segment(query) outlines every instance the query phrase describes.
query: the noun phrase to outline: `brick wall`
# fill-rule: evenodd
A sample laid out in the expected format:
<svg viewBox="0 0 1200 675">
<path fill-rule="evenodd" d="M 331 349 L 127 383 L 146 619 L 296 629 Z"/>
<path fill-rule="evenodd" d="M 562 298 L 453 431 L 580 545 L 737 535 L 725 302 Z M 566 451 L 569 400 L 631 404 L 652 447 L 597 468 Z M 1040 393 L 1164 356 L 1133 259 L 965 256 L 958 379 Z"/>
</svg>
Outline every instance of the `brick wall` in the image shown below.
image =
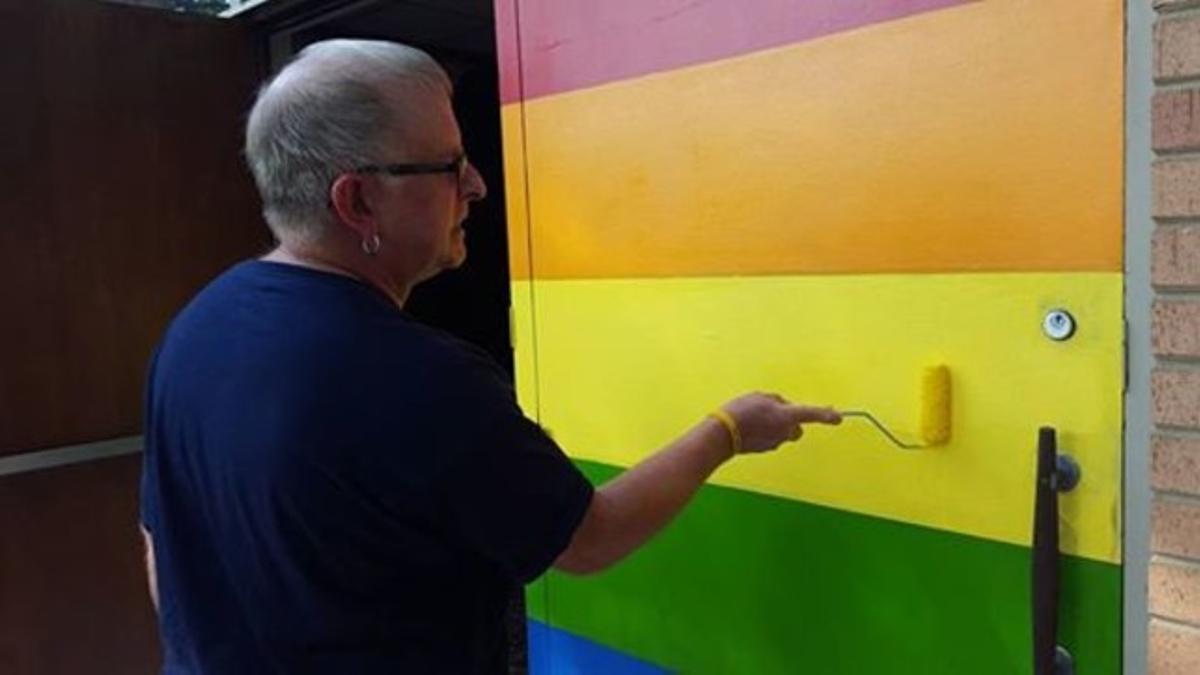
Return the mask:
<svg viewBox="0 0 1200 675">
<path fill-rule="evenodd" d="M 1155 427 L 1151 441 L 1153 497 L 1148 595 L 1151 616 L 1149 628 L 1149 672 L 1153 675 L 1194 675 L 1200 672 L 1200 0 L 1152 0 L 1156 11 L 1152 142 L 1156 157 L 1153 169 L 1153 211 L 1152 280 L 1155 296 L 1152 314 L 1152 347 L 1156 358 L 1152 378 L 1152 416 Z"/>
</svg>

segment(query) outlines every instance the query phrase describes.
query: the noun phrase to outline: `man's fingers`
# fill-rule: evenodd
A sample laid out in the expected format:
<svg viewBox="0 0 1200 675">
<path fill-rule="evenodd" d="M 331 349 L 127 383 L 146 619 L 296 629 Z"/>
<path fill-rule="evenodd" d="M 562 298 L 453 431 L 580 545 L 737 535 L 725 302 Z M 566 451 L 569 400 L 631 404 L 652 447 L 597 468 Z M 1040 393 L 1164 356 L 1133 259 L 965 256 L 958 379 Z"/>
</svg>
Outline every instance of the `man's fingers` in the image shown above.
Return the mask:
<svg viewBox="0 0 1200 675">
<path fill-rule="evenodd" d="M 842 419 L 841 414 L 832 408 L 800 405 L 790 405 L 789 410 L 797 424 L 808 423 L 818 423 L 836 425 L 841 423 Z"/>
</svg>

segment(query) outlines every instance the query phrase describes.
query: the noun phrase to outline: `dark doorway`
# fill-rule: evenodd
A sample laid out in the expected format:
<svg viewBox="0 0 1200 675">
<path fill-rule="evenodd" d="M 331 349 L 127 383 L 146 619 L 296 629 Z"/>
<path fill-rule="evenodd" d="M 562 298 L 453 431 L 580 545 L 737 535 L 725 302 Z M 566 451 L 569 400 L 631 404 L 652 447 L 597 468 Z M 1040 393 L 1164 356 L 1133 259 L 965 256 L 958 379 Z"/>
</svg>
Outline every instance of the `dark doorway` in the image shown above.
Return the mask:
<svg viewBox="0 0 1200 675">
<path fill-rule="evenodd" d="M 497 67 L 492 3 L 461 0 L 432 6 L 414 2 L 378 2 L 306 21 L 303 29 L 288 31 L 292 53 L 315 41 L 333 38 L 367 38 L 399 41 L 426 50 L 444 66 L 455 83 L 455 107 L 468 155 L 488 185 L 488 198 L 474 205 L 466 225 L 469 256 L 465 266 L 416 287 L 405 309 L 419 320 L 457 335 L 487 351 L 512 375 L 512 358 L 508 311 L 510 295 Z"/>
<path fill-rule="evenodd" d="M 489 193 L 486 199 L 474 205 L 467 223 L 468 261 L 461 269 L 441 276 L 417 287 L 408 305 L 409 312 L 422 320 L 442 328 L 484 348 L 511 374 L 513 370 L 509 317 L 510 295 L 506 217 L 496 63 L 494 59 L 485 62 L 471 61 L 457 74 L 455 105 L 467 148 L 472 160 L 487 182 Z"/>
</svg>

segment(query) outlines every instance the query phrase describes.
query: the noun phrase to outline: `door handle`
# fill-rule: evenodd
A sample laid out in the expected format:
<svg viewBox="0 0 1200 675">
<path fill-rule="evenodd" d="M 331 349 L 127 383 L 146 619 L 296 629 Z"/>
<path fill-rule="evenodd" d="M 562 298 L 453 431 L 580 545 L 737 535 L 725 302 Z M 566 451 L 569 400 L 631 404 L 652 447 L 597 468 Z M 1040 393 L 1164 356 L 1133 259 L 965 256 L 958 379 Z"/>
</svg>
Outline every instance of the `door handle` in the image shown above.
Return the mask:
<svg viewBox="0 0 1200 675">
<path fill-rule="evenodd" d="M 1078 464 L 1069 455 L 1057 453 L 1056 429 L 1042 426 L 1038 436 L 1032 561 L 1033 658 L 1035 675 L 1074 675 L 1074 665 L 1072 655 L 1057 642 L 1057 627 L 1059 607 L 1060 573 L 1059 523 L 1058 494 L 1072 490 L 1078 484 L 1081 474 Z"/>
</svg>

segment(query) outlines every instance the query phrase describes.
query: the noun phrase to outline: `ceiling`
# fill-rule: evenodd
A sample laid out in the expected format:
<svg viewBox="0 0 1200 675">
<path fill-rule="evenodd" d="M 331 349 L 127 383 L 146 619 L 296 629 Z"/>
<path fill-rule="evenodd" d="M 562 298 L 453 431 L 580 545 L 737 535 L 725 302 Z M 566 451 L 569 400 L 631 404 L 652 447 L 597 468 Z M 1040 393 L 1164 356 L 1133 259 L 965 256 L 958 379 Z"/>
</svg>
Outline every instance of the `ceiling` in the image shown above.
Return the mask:
<svg viewBox="0 0 1200 675">
<path fill-rule="evenodd" d="M 492 0 L 270 0 L 245 13 L 243 18 L 274 33 L 285 31 L 291 34 L 296 48 L 316 40 L 332 37 L 380 38 L 400 41 L 443 53 L 488 54 L 495 52 L 494 22 Z"/>
</svg>

